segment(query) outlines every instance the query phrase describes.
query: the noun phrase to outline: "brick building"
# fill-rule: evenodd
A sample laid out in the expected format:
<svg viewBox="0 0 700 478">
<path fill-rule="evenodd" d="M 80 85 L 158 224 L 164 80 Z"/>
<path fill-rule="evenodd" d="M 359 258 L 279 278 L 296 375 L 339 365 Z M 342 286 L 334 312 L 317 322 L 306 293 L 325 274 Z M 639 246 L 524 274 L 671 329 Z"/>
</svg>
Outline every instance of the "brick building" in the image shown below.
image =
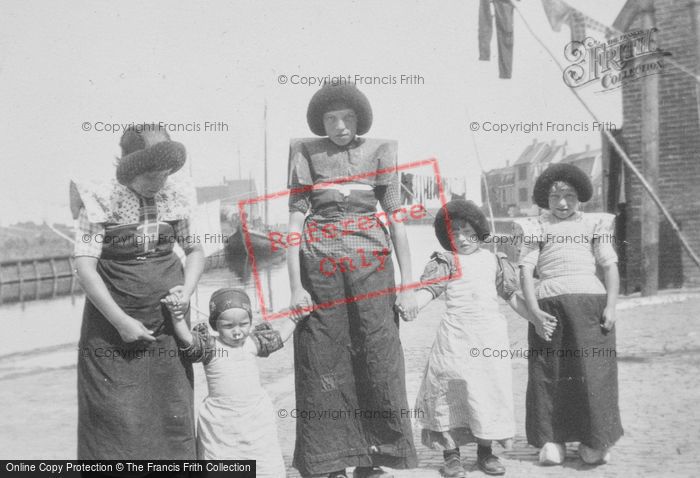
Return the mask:
<svg viewBox="0 0 700 478">
<path fill-rule="evenodd" d="M 700 251 L 700 134 L 699 112 L 700 101 L 698 85 L 694 78 L 665 61 L 659 77 L 659 155 L 658 194 L 663 204 L 667 207 L 695 251 Z M 641 198 L 646 193 L 638 179 L 623 167 L 615 153 L 604 140 L 604 162 L 609 172 L 609 188 L 606 200 L 609 211 L 618 213 L 618 238 L 627 242 L 621 251 L 621 272 L 623 292 L 629 293 L 642 289 L 641 248 Z M 658 48 L 671 54 L 670 58 L 692 72 L 699 72 L 699 42 L 698 31 L 700 6 L 688 1 L 655 0 L 653 4 Z M 659 288 L 700 285 L 700 270 L 684 252 L 666 220 L 660 214 L 659 235 Z M 642 172 L 642 80 L 622 82 L 623 112 L 623 129 L 617 136 L 630 158 Z M 619 30 L 627 32 L 642 28 L 641 1 L 628 0 L 618 16 L 614 26 Z"/>
</svg>

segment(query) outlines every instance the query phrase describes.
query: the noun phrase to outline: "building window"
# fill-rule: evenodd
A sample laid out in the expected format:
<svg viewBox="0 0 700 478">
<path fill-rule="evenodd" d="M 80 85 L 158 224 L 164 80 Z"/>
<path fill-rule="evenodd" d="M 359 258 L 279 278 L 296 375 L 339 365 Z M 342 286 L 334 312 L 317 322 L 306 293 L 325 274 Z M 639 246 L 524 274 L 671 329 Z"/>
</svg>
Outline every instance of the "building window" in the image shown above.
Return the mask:
<svg viewBox="0 0 700 478">
<path fill-rule="evenodd" d="M 527 202 L 528 199 L 527 194 L 527 188 L 520 188 L 519 191 L 519 201 L 522 202 Z"/>
<path fill-rule="evenodd" d="M 518 167 L 518 172 L 519 180 L 526 180 L 527 178 L 527 165 L 522 165 Z"/>
</svg>

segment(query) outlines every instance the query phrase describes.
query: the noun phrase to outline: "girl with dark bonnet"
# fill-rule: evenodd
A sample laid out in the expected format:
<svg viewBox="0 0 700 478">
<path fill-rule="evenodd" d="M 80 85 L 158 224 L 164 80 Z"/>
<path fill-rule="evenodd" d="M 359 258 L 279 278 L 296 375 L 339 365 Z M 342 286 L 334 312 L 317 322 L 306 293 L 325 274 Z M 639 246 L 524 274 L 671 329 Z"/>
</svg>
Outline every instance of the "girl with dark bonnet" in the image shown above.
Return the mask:
<svg viewBox="0 0 700 478">
<path fill-rule="evenodd" d="M 148 124 L 126 130 L 121 139 L 122 156 L 117 165 L 116 179 L 106 184 L 71 184 L 71 208 L 78 221 L 74 254 L 77 275 L 86 295 L 79 346 L 78 375 L 78 459 L 168 459 L 187 460 L 196 458 L 194 428 L 192 366 L 177 355 L 178 348 L 166 308 L 159 301 L 172 293 L 177 299 L 172 308 L 189 320 L 189 300 L 203 269 L 204 256 L 200 246 L 189 240 L 189 218 L 194 202 L 194 188 L 169 176 L 184 166 L 186 153 L 182 144 L 170 140 L 168 132 Z M 173 249 L 175 243 L 179 244 L 187 256 L 185 268 Z"/>
<path fill-rule="evenodd" d="M 272 402 L 261 384 L 255 356 L 266 357 L 283 346 L 301 317 L 292 315 L 288 319 L 275 321 L 275 329 L 266 321 L 253 327 L 254 318 L 249 297 L 242 289 L 224 288 L 216 291 L 212 294 L 209 305 L 209 325 L 219 336 L 211 336 L 205 323 L 200 323 L 192 330 L 180 314 L 174 311 L 172 315 L 175 332 L 183 345 L 182 352 L 191 362 L 202 362 L 206 374 L 208 395 L 200 406 L 197 424 L 197 453 L 200 460 L 256 460 L 256 477 L 280 478 L 286 476 L 284 461 L 278 438 Z M 171 308 L 171 298 L 167 297 L 164 301 Z"/>
<path fill-rule="evenodd" d="M 301 246 L 290 247 L 287 256 L 292 295 L 291 308 L 296 309 L 335 301 L 334 305 L 316 308 L 294 333 L 296 405 L 298 410 L 349 410 L 347 416 L 316 419 L 298 418 L 293 466 L 305 476 L 345 477 L 345 468 L 355 466 L 354 478 L 389 476 L 380 466 L 402 469 L 416 467 L 416 457 L 409 418 L 400 413 L 407 408 L 403 352 L 399 337 L 399 320 L 395 305 L 413 318 L 417 311 L 413 292 L 392 293 L 358 300 L 352 298 L 394 287 L 394 270 L 391 255 L 392 243 L 398 259 L 402 284 L 412 282 L 409 250 L 404 225 L 393 221 L 388 232 L 375 216 L 377 201 L 388 214 L 401 207 L 397 172 L 379 171 L 396 165 L 396 142 L 364 138 L 372 123 L 372 110 L 366 97 L 353 85 L 326 85 L 311 98 L 307 113 L 307 121 L 312 132 L 324 138 L 293 141 L 290 150 L 289 187 L 292 191 L 289 204 L 290 214 L 289 233 L 301 233 L 309 227 L 333 226 L 336 231 L 344 231 L 343 221 L 362 219 L 373 226 L 313 241 L 303 241 Z M 358 249 L 369 255 L 380 254 L 383 261 L 373 261 L 370 267 L 338 267 L 333 274 L 322 268 L 329 258 L 335 261 L 349 258 L 356 265 L 363 262 Z M 349 299 L 347 303 L 337 303 L 339 299 Z M 369 412 L 358 417 L 356 411 Z"/>
<path fill-rule="evenodd" d="M 544 342 L 531 325 L 529 333 L 529 350 L 547 350 L 553 353 L 531 353 L 529 357 L 526 428 L 528 443 L 541 449 L 539 459 L 545 465 L 561 464 L 565 457 L 565 442 L 580 442 L 578 452 L 586 464 L 601 464 L 609 461 L 609 450 L 623 434 L 618 405 L 618 388 L 616 354 L 615 309 L 619 285 L 616 254 L 613 245 L 613 216 L 609 214 L 589 214 L 578 211 L 579 203 L 588 201 L 592 195 L 592 185 L 587 175 L 573 164 L 559 163 L 547 168 L 537 180 L 534 189 L 534 201 L 545 211 L 529 225 L 524 225 L 526 239 L 521 250 L 520 261 L 522 287 L 530 312 L 541 325 L 557 319 L 551 342 Z M 604 272 L 605 286 L 596 275 L 596 263 Z M 532 274 L 536 267 L 539 274 L 539 281 L 535 287 Z"/>
<path fill-rule="evenodd" d="M 447 477 L 465 477 L 465 472 L 461 462 L 459 446 L 477 442 L 477 466 L 487 475 L 503 475 L 506 469 L 492 451 L 492 442 L 497 441 L 509 449 L 515 432 L 510 357 L 494 356 L 494 352 L 510 349 L 506 318 L 500 313 L 498 297 L 506 300 L 513 309 L 524 317 L 528 317 L 525 302 L 516 293 L 519 287 L 516 268 L 510 264 L 502 253 L 496 254 L 480 247 L 490 234 L 489 225 L 483 212 L 471 201 L 458 199 L 449 202 L 438 212 L 434 224 L 436 237 L 445 251 L 434 253 L 421 278 L 425 284 L 417 293 L 418 306 L 422 308 L 441 295 L 445 296 L 447 309 L 438 329 L 424 373 L 415 408 L 424 412 L 420 417 L 423 444 L 428 447 L 443 450 L 444 464 L 443 475 Z M 545 337 L 552 330 L 551 325 L 538 331 Z"/>
</svg>

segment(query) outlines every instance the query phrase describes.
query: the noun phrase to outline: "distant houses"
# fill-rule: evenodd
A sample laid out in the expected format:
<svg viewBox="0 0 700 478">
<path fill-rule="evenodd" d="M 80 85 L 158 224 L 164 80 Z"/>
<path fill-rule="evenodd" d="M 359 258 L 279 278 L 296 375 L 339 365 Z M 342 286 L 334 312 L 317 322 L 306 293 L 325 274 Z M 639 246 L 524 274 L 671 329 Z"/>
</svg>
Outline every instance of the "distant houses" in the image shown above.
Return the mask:
<svg viewBox="0 0 700 478">
<path fill-rule="evenodd" d="M 527 146 L 512 165 L 506 162 L 506 167 L 491 170 L 486 173 L 486 181 L 488 185 L 488 196 L 495 216 L 500 217 L 531 216 L 539 214 L 539 208 L 532 202 L 532 196 L 534 184 L 538 176 L 551 164 L 561 162 L 572 163 L 579 167 L 591 177 L 594 187 L 594 197 L 587 203 L 583 204 L 582 211 L 603 211 L 602 188 L 602 155 L 600 149 L 591 149 L 587 146 L 584 151 L 566 155 L 567 143 L 558 144 L 554 141 L 548 142 L 540 142 L 534 139 L 531 144 Z M 482 202 L 486 203 L 486 187 L 482 182 Z"/>
</svg>

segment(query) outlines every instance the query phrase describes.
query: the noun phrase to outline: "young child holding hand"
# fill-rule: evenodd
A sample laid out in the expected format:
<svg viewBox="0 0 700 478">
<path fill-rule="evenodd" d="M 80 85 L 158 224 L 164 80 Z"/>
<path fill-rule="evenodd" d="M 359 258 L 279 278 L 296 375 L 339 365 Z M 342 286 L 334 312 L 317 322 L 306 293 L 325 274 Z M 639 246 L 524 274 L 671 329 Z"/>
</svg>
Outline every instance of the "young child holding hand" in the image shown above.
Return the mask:
<svg viewBox="0 0 700 478">
<path fill-rule="evenodd" d="M 499 296 L 523 317 L 529 317 L 523 298 L 515 294 L 518 287 L 517 271 L 502 255 L 479 247 L 490 233 L 486 217 L 472 201 L 452 200 L 438 212 L 434 223 L 436 237 L 446 251 L 434 253 L 421 278 L 425 285 L 417 291 L 418 306 L 422 308 L 442 294 L 446 296 L 447 310 L 441 322 L 431 350 L 416 403 L 416 410 L 421 410 L 422 444 L 435 449 L 442 449 L 445 461 L 444 477 L 464 477 L 465 473 L 460 458 L 459 446 L 477 441 L 477 464 L 483 472 L 490 475 L 503 475 L 505 467 L 492 452 L 492 441 L 497 441 L 509 449 L 515 431 L 510 356 L 494 355 L 501 351 L 510 349 L 506 320 L 499 310 Z M 538 326 L 538 332 L 546 339 L 554 328 L 553 322 Z"/>
<path fill-rule="evenodd" d="M 266 322 L 253 328 L 252 323 L 253 316 L 249 297 L 242 289 L 224 288 L 213 293 L 210 300 L 209 326 L 218 332 L 218 337 L 211 336 L 206 324 L 202 323 L 191 329 L 176 308 L 177 296 L 171 294 L 162 301 L 170 308 L 176 335 L 183 345 L 181 351 L 184 357 L 192 362 L 202 362 L 205 370 L 209 394 L 200 407 L 197 425 L 197 458 L 207 460 L 230 459 L 253 459 L 257 461 L 256 476 L 275 477 L 285 477 L 286 473 L 277 433 L 271 400 L 261 385 L 255 356 L 265 357 L 282 347 L 284 342 L 290 337 L 301 316 L 296 310 L 288 319 L 279 319 L 275 330 Z"/>
</svg>

